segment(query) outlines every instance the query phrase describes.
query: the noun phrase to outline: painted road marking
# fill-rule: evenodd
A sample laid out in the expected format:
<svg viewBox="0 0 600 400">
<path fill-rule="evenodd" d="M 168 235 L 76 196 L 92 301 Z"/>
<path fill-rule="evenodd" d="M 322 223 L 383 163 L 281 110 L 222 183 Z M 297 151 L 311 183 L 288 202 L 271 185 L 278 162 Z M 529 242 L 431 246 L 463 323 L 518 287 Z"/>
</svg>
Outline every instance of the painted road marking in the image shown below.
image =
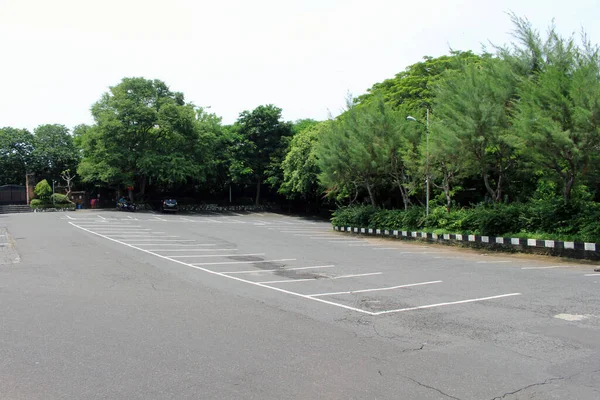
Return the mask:
<svg viewBox="0 0 600 400">
<path fill-rule="evenodd" d="M 223 249 L 224 248 L 218 249 L 213 248 L 211 249 L 205 249 L 207 248 L 197 249 L 188 248 L 184 249 L 148 249 L 146 250 L 153 251 L 169 252 L 198 251 L 238 251 L 238 249 L 237 248 L 233 248 L 231 249 L 227 248 Z M 203 246 L 207 246 L 209 245 L 205 245 Z"/>
<path fill-rule="evenodd" d="M 510 263 L 513 261 L 507 260 L 498 260 L 496 261 L 477 261 L 476 263 L 481 264 L 485 264 L 502 263 Z"/>
<path fill-rule="evenodd" d="M 296 261 L 296 259 L 276 259 L 272 260 L 268 260 L 250 261 L 239 261 L 225 262 L 203 263 L 192 263 L 190 264 L 196 266 L 209 265 L 218 265 L 239 264 L 245 264 L 262 263 L 277 262 L 292 261 Z"/>
<path fill-rule="evenodd" d="M 322 293 L 307 295 L 311 297 L 327 296 L 345 294 L 365 293 L 366 292 L 383 291 L 392 290 L 402 288 L 425 285 L 438 283 L 442 283 L 443 281 L 439 280 L 437 281 L 433 281 L 410 284 L 389 287 L 370 289 L 366 289 L 349 291 Z"/>
<path fill-rule="evenodd" d="M 576 266 L 545 266 L 543 267 L 524 267 L 520 269 L 525 270 L 529 270 L 542 269 L 546 269 L 565 268 L 572 268 Z"/>
<path fill-rule="evenodd" d="M 97 236 L 102 237 L 108 240 L 140 251 L 172 262 L 202 271 L 211 274 L 251 285 L 260 287 L 290 295 L 345 309 L 372 316 L 381 315 L 381 312 L 377 313 L 335 302 L 326 300 L 316 297 L 311 297 L 304 294 L 283 289 L 278 287 L 270 286 L 238 277 L 236 276 L 229 275 L 198 266 L 165 256 L 143 248 L 137 247 L 135 245 L 123 242 L 117 239 L 112 238 L 79 226 L 72 222 L 68 223 L 77 228 Z M 521 295 L 518 292 L 517 294 L 503 295 L 499 297 L 506 297 L 512 295 Z M 497 296 L 488 299 L 498 298 L 498 296 Z M 178 245 L 182 246 L 186 245 Z"/>
<path fill-rule="evenodd" d="M 282 268 L 267 270 L 254 270 L 240 271 L 224 272 L 221 273 L 225 274 L 236 274 L 257 273 L 274 272 L 283 271 L 304 270 L 311 269 L 315 269 L 332 268 L 336 266 L 334 265 L 325 265 L 321 266 L 302 267 L 292 268 Z"/>
<path fill-rule="evenodd" d="M 596 274 L 585 274 L 586 277 L 596 276 L 600 276 L 600 273 Z"/>
<path fill-rule="evenodd" d="M 192 255 L 170 256 L 168 257 L 173 258 L 189 258 L 208 257 L 231 257 L 252 256 L 261 256 L 266 254 L 264 253 L 252 253 L 250 254 L 210 254 Z"/>
<path fill-rule="evenodd" d="M 189 244 L 169 243 L 126 243 L 133 246 L 173 246 L 186 247 L 203 246 L 203 244 Z"/>
<path fill-rule="evenodd" d="M 99 215 L 97 215 L 100 219 L 105 220 L 107 219 Z"/>
<path fill-rule="evenodd" d="M 147 239 L 140 239 L 136 241 L 139 242 L 150 241 L 167 242 L 193 242 L 197 240 L 189 239 L 162 239 L 159 237 L 155 237 L 157 238 Z"/>
<path fill-rule="evenodd" d="M 373 315 L 380 315 L 394 313 L 410 311 L 444 306 L 460 304 L 483 301 L 501 298 L 521 295 L 523 293 L 512 293 L 506 294 L 499 295 L 480 298 L 472 299 L 458 301 L 433 304 L 421 306 L 413 307 L 391 310 L 382 311 L 373 313 Z"/>
<path fill-rule="evenodd" d="M 265 284 L 283 283 L 298 282 L 310 281 L 321 280 L 328 280 L 341 279 L 359 277 L 377 275 L 381 275 L 383 272 L 377 272 L 373 273 L 345 275 L 333 277 L 320 277 L 304 279 L 295 279 L 283 280 L 269 281 L 260 282 L 258 283 Z"/>
</svg>

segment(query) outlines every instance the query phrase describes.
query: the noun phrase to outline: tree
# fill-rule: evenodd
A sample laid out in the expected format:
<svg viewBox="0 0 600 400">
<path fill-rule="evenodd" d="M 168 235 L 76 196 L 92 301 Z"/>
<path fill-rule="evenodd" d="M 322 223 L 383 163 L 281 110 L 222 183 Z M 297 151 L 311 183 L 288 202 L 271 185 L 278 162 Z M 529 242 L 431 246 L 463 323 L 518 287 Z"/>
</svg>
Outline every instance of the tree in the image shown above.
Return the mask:
<svg viewBox="0 0 600 400">
<path fill-rule="evenodd" d="M 573 38 L 562 38 L 551 28 L 544 42 L 527 21 L 513 16 L 513 20 L 517 26 L 517 35 L 521 43 L 512 52 L 512 60 L 516 59 L 530 68 L 524 70 L 519 92 L 520 99 L 514 121 L 520 135 L 524 138 L 523 147 L 529 150 L 525 153 L 535 164 L 562 182 L 563 199 L 567 203 L 571 198 L 574 185 L 592 171 L 597 164 L 600 144 L 600 48 L 592 45 L 584 39 L 583 47 L 577 46 Z"/>
<path fill-rule="evenodd" d="M 448 70 L 461 69 L 464 63 L 479 63 L 480 57 L 471 52 L 451 51 L 450 54 L 435 58 L 427 56 L 423 57 L 424 61 L 412 64 L 393 78 L 385 80 L 372 86 L 367 93 L 357 98 L 356 102 L 362 104 L 368 103 L 372 101 L 376 102 L 378 97 L 382 98 L 385 103 L 396 109 L 401 109 L 408 114 L 420 113 L 426 109 L 431 109 L 434 101 L 434 87 L 441 78 L 443 73 Z"/>
<path fill-rule="evenodd" d="M 196 109 L 193 105 L 185 103 L 183 94 L 171 92 L 164 82 L 157 80 L 149 80 L 142 78 L 124 78 L 121 83 L 114 87 L 92 106 L 92 114 L 96 123 L 95 126 L 82 128 L 78 140 L 83 152 L 84 158 L 78 169 L 79 175 L 87 182 L 97 181 L 116 186 L 137 187 L 141 195 L 145 195 L 146 185 L 150 182 L 163 187 L 193 179 L 201 180 L 205 178 L 206 172 L 205 167 L 210 156 L 207 151 L 207 143 L 200 141 Z"/>
<path fill-rule="evenodd" d="M 75 178 L 76 178 L 77 174 L 72 175 L 70 170 L 66 170 L 61 173 L 61 179 L 63 179 L 67 185 L 66 191 L 66 195 L 67 197 L 70 195 L 72 187 L 72 183 Z"/>
<path fill-rule="evenodd" d="M 283 176 L 283 181 L 281 186 L 279 192 L 291 198 L 298 197 L 302 198 L 306 200 L 313 199 L 319 195 L 319 188 L 318 175 L 320 171 L 317 160 L 316 150 L 316 146 L 319 139 L 330 127 L 331 121 L 325 121 L 317 124 L 308 124 L 301 130 L 295 134 L 290 143 L 289 149 L 284 160 L 281 165 Z"/>
<path fill-rule="evenodd" d="M 441 137 L 453 135 L 455 138 L 444 140 L 462 150 L 461 157 L 462 168 L 474 174 L 479 174 L 492 201 L 497 202 L 502 200 L 505 181 L 516 161 L 516 153 L 510 118 L 511 104 L 516 92 L 516 80 L 509 64 L 500 59 L 487 56 L 479 64 L 467 64 L 462 71 L 456 73 L 448 72 L 437 88 L 433 112 L 439 123 L 434 128 Z M 438 160 L 442 169 L 444 164 L 455 156 L 450 152 L 445 158 L 438 154 Z M 450 178 L 449 170 L 444 179 Z M 457 168 L 455 164 L 451 169 Z"/>
<path fill-rule="evenodd" d="M 24 129 L 19 129 L 8 127 L 0 128 L 0 185 L 9 184 L 25 185 L 26 173 L 32 172 L 33 164 L 34 137 L 30 132 Z"/>
<path fill-rule="evenodd" d="M 371 204 L 376 207 L 375 187 L 382 183 L 382 179 L 390 169 L 390 153 L 396 150 L 391 150 L 389 140 L 390 136 L 395 135 L 398 128 L 398 117 L 381 100 L 363 105 L 354 105 L 348 100 L 348 110 L 331 123 L 331 129 L 327 130 L 320 138 L 316 151 L 320 171 L 319 178 L 320 183 L 326 188 L 330 195 L 342 193 L 347 193 L 349 189 L 354 187 L 356 195 L 360 187 L 366 189 Z"/>
<path fill-rule="evenodd" d="M 79 154 L 74 144 L 73 138 L 70 134 L 68 129 L 64 125 L 54 124 L 39 125 L 34 131 L 34 149 L 33 154 L 36 165 L 36 174 L 52 180 L 58 180 L 62 172 L 69 169 L 75 170 L 79 160 Z"/>
<path fill-rule="evenodd" d="M 237 181 L 251 180 L 256 183 L 256 205 L 260 204 L 260 187 L 266 177 L 273 176 L 280 171 L 280 165 L 287 147 L 287 140 L 293 133 L 291 124 L 281 120 L 281 109 L 272 105 L 258 106 L 254 111 L 245 111 L 240 114 L 235 126 L 236 143 L 233 144 L 234 161 L 230 167 L 231 176 Z"/>
</svg>

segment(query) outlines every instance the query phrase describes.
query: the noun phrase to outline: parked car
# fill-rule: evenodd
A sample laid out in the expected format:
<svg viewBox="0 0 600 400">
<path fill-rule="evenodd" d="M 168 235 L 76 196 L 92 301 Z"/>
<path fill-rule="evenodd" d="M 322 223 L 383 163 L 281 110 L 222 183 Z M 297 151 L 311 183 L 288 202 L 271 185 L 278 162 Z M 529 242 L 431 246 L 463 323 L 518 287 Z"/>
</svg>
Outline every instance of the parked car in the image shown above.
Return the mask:
<svg viewBox="0 0 600 400">
<path fill-rule="evenodd" d="M 179 211 L 178 204 L 176 199 L 163 199 L 161 203 L 160 209 L 163 213 L 167 212 L 171 212 L 175 213 L 175 212 Z"/>
</svg>

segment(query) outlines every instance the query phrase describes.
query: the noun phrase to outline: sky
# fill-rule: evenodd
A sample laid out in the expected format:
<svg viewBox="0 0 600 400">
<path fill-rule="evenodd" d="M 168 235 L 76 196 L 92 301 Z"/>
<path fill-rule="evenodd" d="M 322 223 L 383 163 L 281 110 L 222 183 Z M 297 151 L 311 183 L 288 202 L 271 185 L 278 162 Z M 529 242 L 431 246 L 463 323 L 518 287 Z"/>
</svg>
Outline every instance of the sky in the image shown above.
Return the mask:
<svg viewBox="0 0 600 400">
<path fill-rule="evenodd" d="M 140 76 L 164 81 L 173 91 L 183 92 L 187 101 L 209 108 L 227 124 L 235 122 L 240 113 L 266 103 L 282 107 L 285 120 L 308 118 L 320 120 L 339 114 L 349 93 L 355 96 L 362 94 L 375 83 L 391 77 L 427 56 L 437 57 L 448 53 L 449 49 L 480 52 L 483 45 L 510 43 L 513 27 L 506 13 L 511 11 L 530 20 L 535 28 L 545 32 L 553 19 L 560 33 L 567 36 L 585 29 L 593 43 L 600 43 L 600 8 L 595 0 L 436 0 L 418 1 L 384 0 L 101 0 L 0 0 L 0 74 L 2 81 L 0 96 L 0 125 L 32 130 L 38 125 L 56 123 L 71 127 L 82 123 L 93 124 L 90 106 L 124 77 Z"/>
</svg>

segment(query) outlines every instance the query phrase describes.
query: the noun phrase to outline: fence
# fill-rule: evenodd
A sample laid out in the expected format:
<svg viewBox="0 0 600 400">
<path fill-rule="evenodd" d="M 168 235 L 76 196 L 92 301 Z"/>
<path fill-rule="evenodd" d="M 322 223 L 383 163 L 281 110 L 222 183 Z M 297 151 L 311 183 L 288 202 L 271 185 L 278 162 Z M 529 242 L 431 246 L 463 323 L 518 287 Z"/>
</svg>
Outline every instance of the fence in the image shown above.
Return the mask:
<svg viewBox="0 0 600 400">
<path fill-rule="evenodd" d="M 27 200 L 26 187 L 17 185 L 5 185 L 0 187 L 0 204 L 4 205 L 9 204 L 27 204 Z"/>
</svg>

